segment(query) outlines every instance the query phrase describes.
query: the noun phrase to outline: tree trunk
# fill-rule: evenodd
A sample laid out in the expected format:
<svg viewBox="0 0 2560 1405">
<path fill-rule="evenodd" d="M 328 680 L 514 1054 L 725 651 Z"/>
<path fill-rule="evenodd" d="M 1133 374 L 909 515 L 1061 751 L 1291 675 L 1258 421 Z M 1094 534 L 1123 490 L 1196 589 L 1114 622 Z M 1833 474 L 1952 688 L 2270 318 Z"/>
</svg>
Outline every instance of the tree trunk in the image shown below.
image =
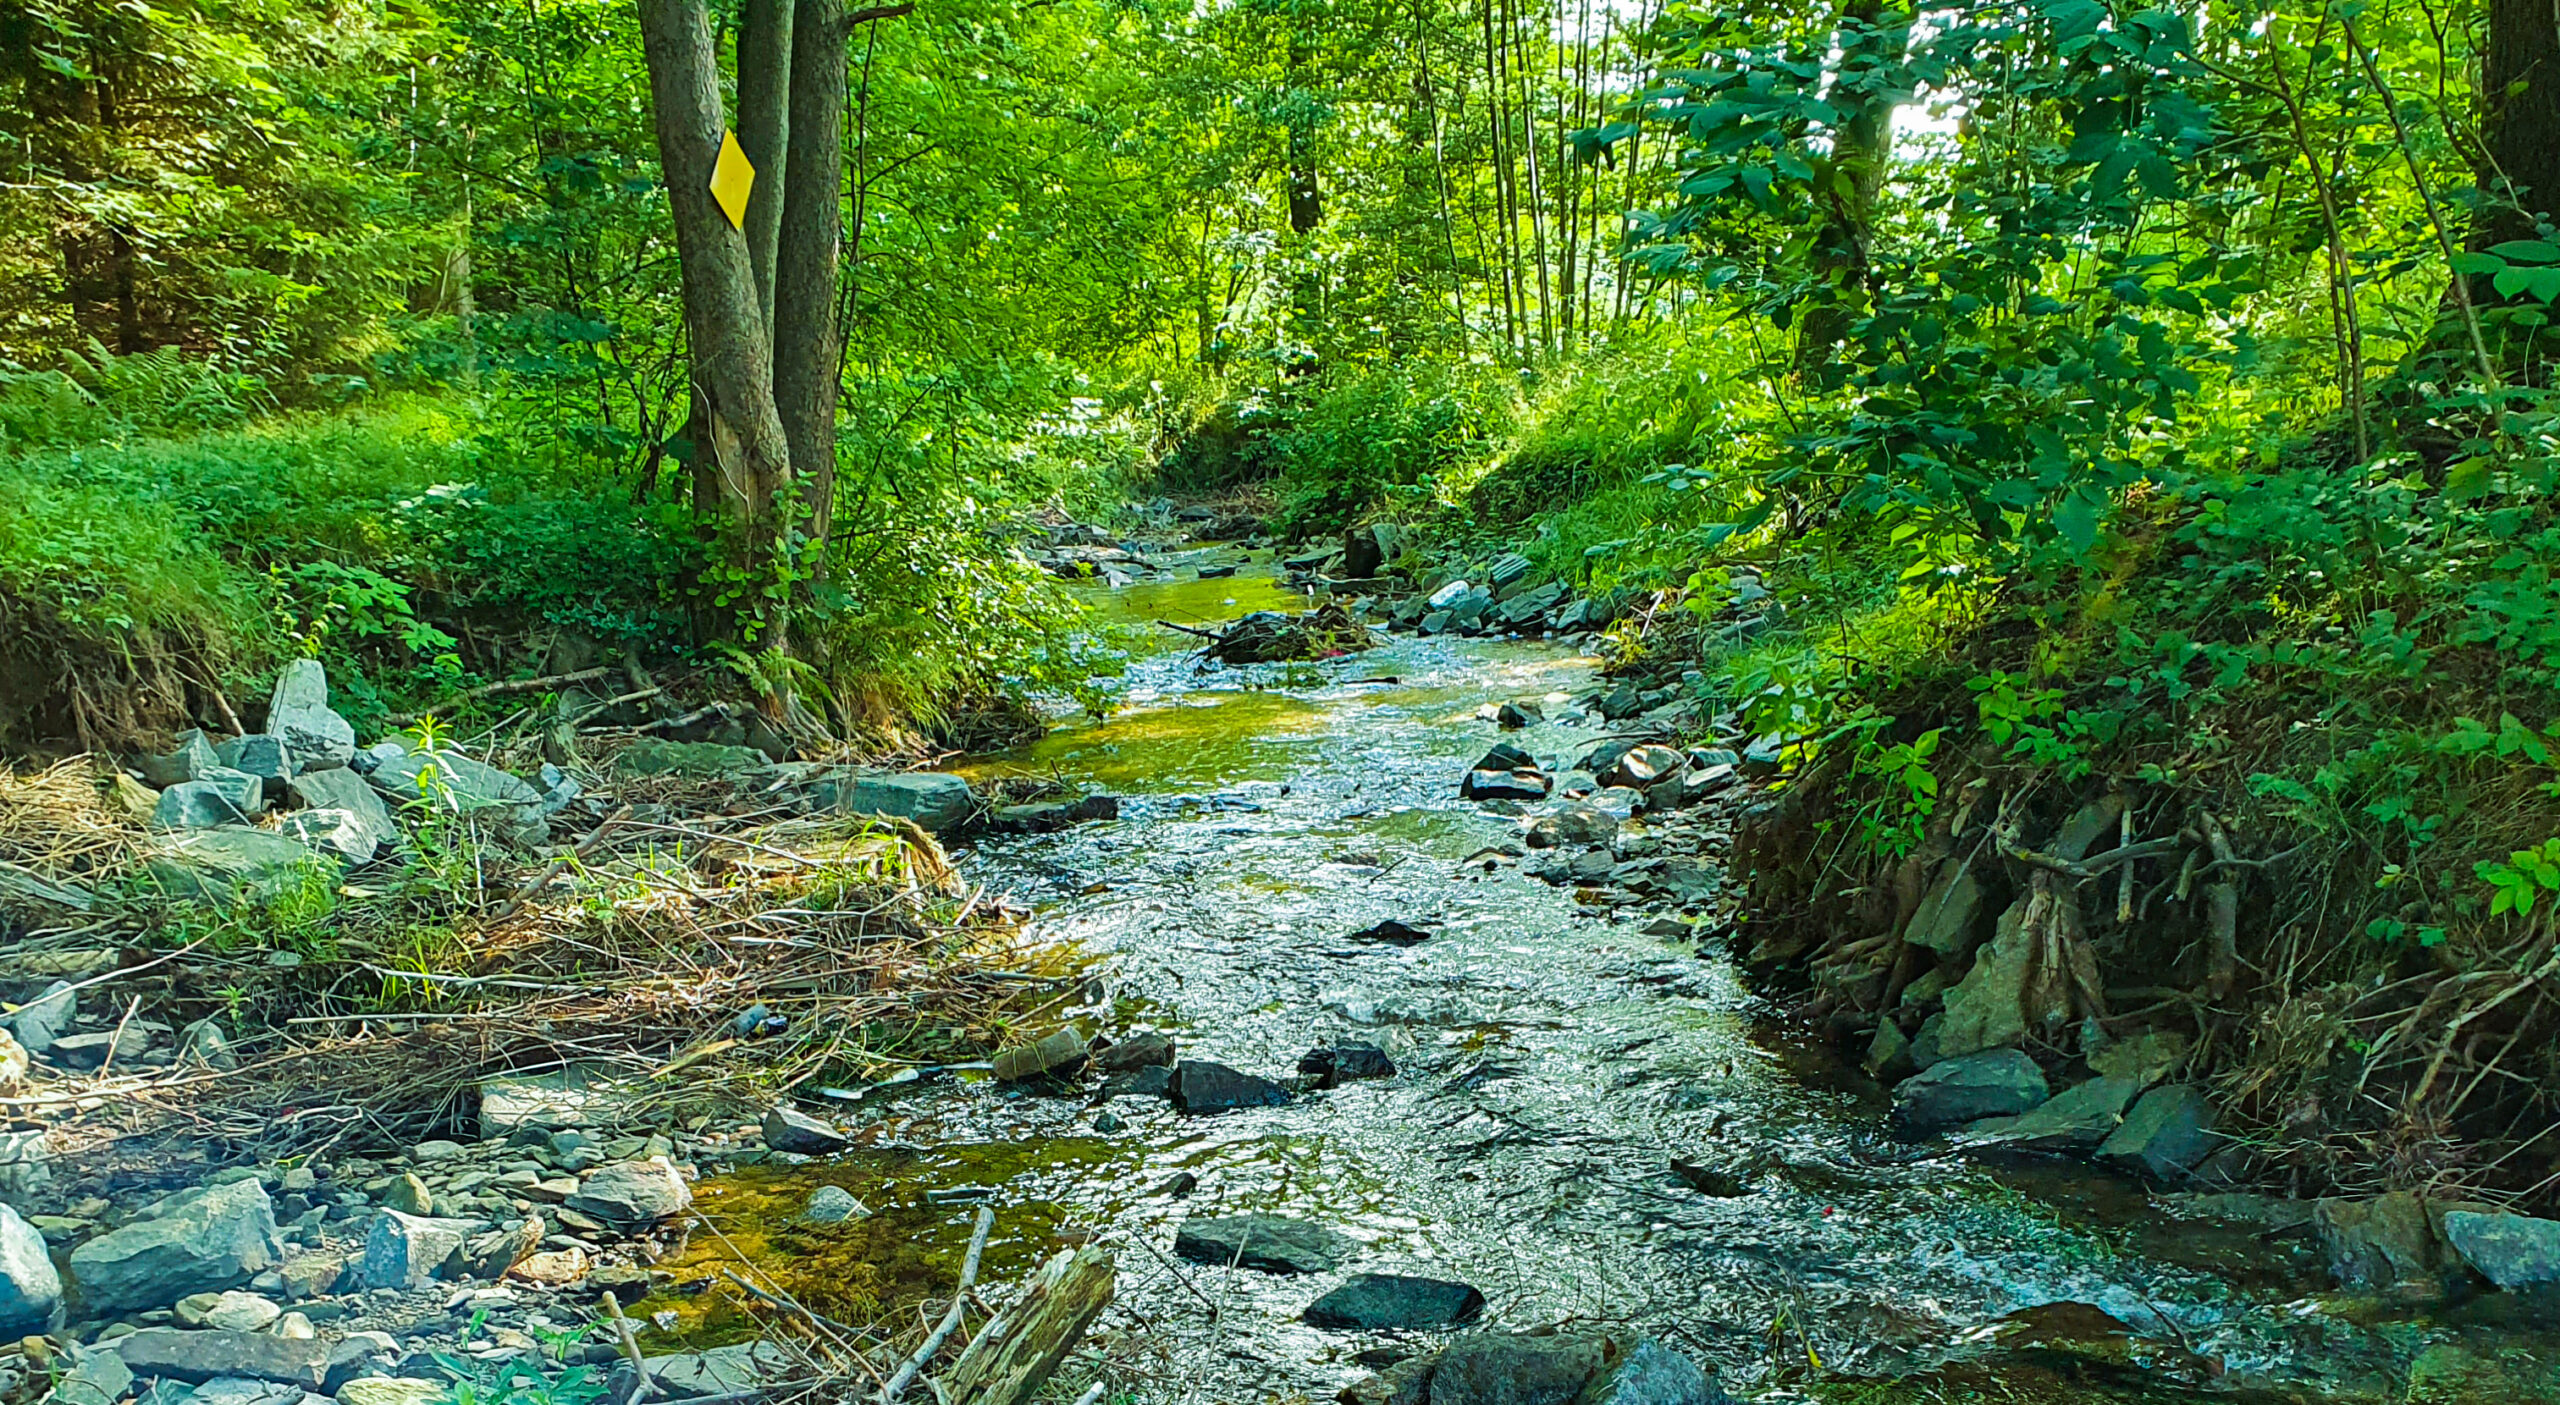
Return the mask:
<svg viewBox="0 0 2560 1405">
<path fill-rule="evenodd" d="M 1854 318 L 1850 302 L 1863 291 L 1869 271 L 1874 209 L 1890 161 L 1893 96 L 1868 86 L 1847 86 L 1868 78 L 1878 68 L 1901 64 L 1908 39 L 1908 15 L 1887 13 L 1883 0 L 1845 0 L 1839 13 L 1838 40 L 1841 56 L 1831 101 L 1845 112 L 1834 132 L 1830 182 L 1822 197 L 1829 209 L 1812 251 L 1812 269 L 1833 290 L 1830 300 L 1811 305 L 1801 322 L 1797 347 L 1797 374 L 1809 377 L 1826 364 Z"/>
<path fill-rule="evenodd" d="M 831 523 L 835 474 L 835 424 L 840 371 L 836 310 L 841 239 L 841 138 L 848 74 L 847 29 L 841 0 L 799 0 L 791 57 L 789 131 L 774 315 L 774 394 L 800 487 L 806 557 L 812 570 L 822 570 Z"/>
<path fill-rule="evenodd" d="M 1314 231 L 1322 220 L 1322 200 L 1311 127 L 1304 114 L 1296 114 L 1290 124 L 1287 141 L 1289 170 L 1288 215 L 1291 231 L 1302 235 Z M 1307 92 L 1309 55 L 1306 45 L 1293 34 L 1288 54 L 1289 84 L 1294 93 Z"/>
<path fill-rule="evenodd" d="M 737 138 L 755 173 L 743 222 L 760 314 L 767 329 L 772 328 L 776 299 L 777 256 L 787 195 L 793 110 L 796 102 L 793 79 L 796 64 L 794 0 L 744 0 L 736 48 Z"/>
<path fill-rule="evenodd" d="M 2488 37 L 2483 59 L 2483 137 L 2491 168 L 2482 172 L 2480 185 L 2488 213 L 2475 230 L 2474 248 L 2484 248 L 2506 240 L 2535 238 L 2535 213 L 2547 219 L 2560 215 L 2560 12 L 2550 0 L 2487 0 Z"/>
<path fill-rule="evenodd" d="M 717 594 L 736 606 L 763 648 L 781 649 L 787 622 L 787 586 L 779 504 L 791 481 L 789 449 L 774 400 L 771 349 L 758 306 L 746 240 L 721 211 L 708 188 L 724 129 L 717 59 L 703 0 L 642 0 L 640 15 L 661 163 L 673 214 L 692 378 L 698 399 L 697 478 L 715 496 L 728 544 L 728 580 Z"/>
</svg>

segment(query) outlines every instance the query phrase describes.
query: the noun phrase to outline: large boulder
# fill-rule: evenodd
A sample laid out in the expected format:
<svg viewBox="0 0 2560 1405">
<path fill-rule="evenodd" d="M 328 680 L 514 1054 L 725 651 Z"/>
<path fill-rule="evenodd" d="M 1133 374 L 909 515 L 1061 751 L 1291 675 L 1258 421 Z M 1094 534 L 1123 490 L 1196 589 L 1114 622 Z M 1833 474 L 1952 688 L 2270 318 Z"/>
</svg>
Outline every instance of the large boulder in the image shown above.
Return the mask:
<svg viewBox="0 0 2560 1405">
<path fill-rule="evenodd" d="M 1590 1382 L 1576 1400 L 1576 1405 L 1729 1405 L 1729 1400 L 1713 1378 L 1690 1358 L 1653 1338 L 1642 1338 L 1616 1364 Z"/>
<path fill-rule="evenodd" d="M 351 724 L 328 707 L 329 687 L 324 668 L 317 660 L 299 659 L 287 665 L 279 677 L 272 694 L 267 730 L 282 742 L 295 770 L 322 770 L 347 766 L 355 753 L 355 734 Z"/>
<path fill-rule="evenodd" d="M 959 828 L 974 818 L 979 800 L 962 777 L 936 772 L 879 773 L 840 767 L 818 782 L 812 795 L 819 808 L 847 814 L 867 814 L 909 819 L 928 831 L 939 833 Z"/>
<path fill-rule="evenodd" d="M 588 1175 L 578 1191 L 565 1198 L 565 1206 L 626 1229 L 641 1228 L 663 1221 L 689 1207 L 693 1195 L 678 1173 L 663 1158 L 648 1161 L 609 1164 Z"/>
<path fill-rule="evenodd" d="M 1350 1256 L 1358 1246 L 1336 1230 L 1304 1221 L 1266 1214 L 1247 1214 L 1236 1216 L 1188 1219 L 1178 1231 L 1174 1250 L 1179 1256 L 1197 1262 L 1222 1266 L 1233 1265 L 1279 1274 L 1331 1272 Z"/>
<path fill-rule="evenodd" d="M 282 801 L 294 769 L 291 756 L 282 739 L 272 734 L 260 733 L 233 737 L 216 744 L 215 751 L 223 767 L 258 777 L 266 801 Z M 205 776 L 200 772 L 196 778 L 200 780 Z"/>
<path fill-rule="evenodd" d="M 2021 1044 L 2032 1031 L 2028 988 L 2036 939 L 2024 929 L 2023 918 L 2029 899 L 2022 896 L 1998 917 L 1993 938 L 1976 952 L 1971 968 L 1960 983 L 1946 994 L 1936 1046 L 1943 1057 L 1955 1057 Z"/>
<path fill-rule="evenodd" d="M 2514 1290 L 2560 1283 L 2560 1221 L 2511 1214 L 2450 1211 L 2444 1217 L 2444 1238 L 2465 1263 L 2502 1289 Z"/>
<path fill-rule="evenodd" d="M 284 1248 L 266 1191 L 254 1179 L 180 1192 L 152 1206 L 145 1217 L 82 1244 L 70 1254 L 70 1268 L 89 1312 L 103 1314 L 168 1307 L 184 1296 L 234 1287 L 281 1261 Z"/>
<path fill-rule="evenodd" d="M 146 755 L 136 759 L 136 768 L 154 788 L 164 788 L 195 779 L 198 771 L 221 765 L 212 743 L 200 729 L 189 729 L 177 735 L 175 750 L 165 755 Z"/>
<path fill-rule="evenodd" d="M 267 807 L 263 781 L 252 774 L 217 765 L 203 769 L 196 778 L 169 787 L 158 796 L 151 821 L 156 827 L 167 830 L 184 830 L 243 824 Z"/>
<path fill-rule="evenodd" d="M 1571 1405 L 1608 1364 L 1608 1344 L 1603 1338 L 1566 1335 L 1526 1336 L 1489 1332 L 1459 1338 L 1442 1353 L 1431 1371 L 1428 1398 L 1432 1405 Z"/>
<path fill-rule="evenodd" d="M 196 1384 L 223 1378 L 243 1378 L 281 1382 L 316 1392 L 324 1382 L 330 1347 L 316 1339 L 283 1337 L 261 1332 L 215 1329 L 189 1331 L 154 1326 L 115 1340 L 110 1346 L 134 1374 Z"/>
<path fill-rule="evenodd" d="M 273 896 L 298 880 L 320 856 L 291 837 L 242 826 L 186 831 L 156 839 L 145 855 L 146 870 L 170 895 L 216 902 L 242 897 L 255 900 Z"/>
<path fill-rule="evenodd" d="M 2402 1284 L 2425 1285 L 2436 1277 L 2439 1261 L 2438 1248 L 2426 1203 L 2408 1191 L 2396 1191 L 2366 1200 L 2328 1199 L 2315 1203 L 2312 1224 L 2336 1281 L 2348 1288 L 2389 1289 Z"/>
<path fill-rule="evenodd" d="M 2049 1096 L 2045 1077 L 2031 1057 L 2016 1049 L 2003 1049 L 1939 1061 L 1895 1086 L 1892 1114 L 1893 1125 L 1907 1136 L 1927 1136 L 1987 1118 L 2020 1115 L 2042 1104 Z"/>
<path fill-rule="evenodd" d="M 2078 1084 L 2023 1114 L 1986 1119 L 1966 1127 L 1966 1135 L 2008 1146 L 2047 1151 L 2087 1152 L 2097 1147 L 2122 1126 L 2124 1110 L 2139 1089 L 2131 1080 L 2101 1077 Z"/>
<path fill-rule="evenodd" d="M 59 1326 L 62 1313 L 63 1286 L 41 1235 L 8 1205 L 0 1205 L 0 1337 L 13 1338 L 48 1333 Z"/>
<path fill-rule="evenodd" d="M 463 816 L 492 827 L 497 837 L 522 845 L 536 845 L 548 840 L 549 830 L 541 793 L 524 780 L 459 753 L 444 751 L 410 751 L 383 757 L 367 779 L 389 799 L 403 806 L 422 805 L 432 797 L 435 812 Z"/>
</svg>

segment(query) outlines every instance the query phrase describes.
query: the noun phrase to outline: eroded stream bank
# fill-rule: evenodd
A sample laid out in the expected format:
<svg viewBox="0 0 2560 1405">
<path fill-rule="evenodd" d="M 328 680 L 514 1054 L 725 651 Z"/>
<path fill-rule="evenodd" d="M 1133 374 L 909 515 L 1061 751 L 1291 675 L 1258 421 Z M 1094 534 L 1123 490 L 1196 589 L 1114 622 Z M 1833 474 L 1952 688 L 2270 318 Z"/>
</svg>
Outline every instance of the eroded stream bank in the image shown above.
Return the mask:
<svg viewBox="0 0 2560 1405">
<path fill-rule="evenodd" d="M 1677 1344 L 1745 1399 L 2545 1399 L 2554 1341 L 2508 1319 L 2533 1305 L 2487 1299 L 2426 1318 L 2328 1294 L 2307 1238 L 2054 1162 L 1991 1166 L 1886 1136 L 1881 1095 L 1779 1030 L 1700 918 L 1713 905 L 1597 905 L 1521 872 L 1518 819 L 1457 798 L 1455 780 L 1496 736 L 1483 704 L 1541 696 L 1552 719 L 1507 738 L 1543 756 L 1587 746 L 1602 730 L 1562 705 L 1594 684 L 1597 663 L 1550 644 L 1440 636 L 1327 663 L 1202 672 L 1170 651 L 1137 664 L 1123 711 L 975 766 L 977 776 L 1032 772 L 1123 794 L 1119 823 L 986 841 L 961 857 L 969 877 L 1038 909 L 1035 931 L 1093 954 L 1100 977 L 1057 1014 L 1112 1038 L 1162 1032 L 1190 1056 L 1285 1080 L 1311 1049 L 1356 1041 L 1383 1048 L 1398 1071 L 1264 1107 L 1188 1116 L 1159 1097 L 1043 1094 L 947 1075 L 864 1097 L 862 1150 L 819 1166 L 749 1171 L 702 1187 L 701 1210 L 748 1233 L 786 1218 L 820 1181 L 843 1184 L 880 1213 L 862 1251 L 820 1255 L 784 1230 L 760 1258 L 819 1293 L 855 1274 L 884 1301 L 948 1280 L 975 1203 L 998 1209 L 992 1273 L 1018 1272 L 1066 1238 L 1120 1244 L 1121 1296 L 1096 1338 L 1142 1401 L 1326 1399 L 1436 1336 L 1314 1328 L 1300 1314 L 1352 1272 L 1408 1274 L 1473 1284 L 1486 1298 L 1479 1330 L 1611 1327 Z M 1358 1246 L 1339 1272 L 1286 1275 L 1174 1262 L 1173 1239 L 1188 1218 L 1276 1214 L 1334 1227 Z M 1126 587 L 1106 602 L 1123 616 L 1203 622 L 1275 603 L 1271 582 L 1252 577 Z M 1724 821 L 1694 810 L 1670 826 L 1629 825 L 1626 852 L 1721 856 Z M 1349 937 L 1388 918 L 1431 930 L 1408 947 Z"/>
</svg>

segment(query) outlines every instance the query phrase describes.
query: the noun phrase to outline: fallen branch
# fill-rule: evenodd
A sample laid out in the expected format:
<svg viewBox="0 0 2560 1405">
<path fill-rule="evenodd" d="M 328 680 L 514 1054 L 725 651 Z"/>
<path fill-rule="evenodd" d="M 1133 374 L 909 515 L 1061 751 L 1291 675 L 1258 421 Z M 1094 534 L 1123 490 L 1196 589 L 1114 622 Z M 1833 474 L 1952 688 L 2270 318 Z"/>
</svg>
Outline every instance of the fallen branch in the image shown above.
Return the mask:
<svg viewBox="0 0 2560 1405">
<path fill-rule="evenodd" d="M 2183 837 L 2171 836 L 2120 847 L 2086 860 L 2076 861 L 2029 849 L 2003 838 L 2000 845 L 2001 852 L 2010 859 L 2055 873 L 2082 880 L 2094 879 L 2118 865 L 2175 851 L 2188 843 Z"/>
<path fill-rule="evenodd" d="M 630 814 L 631 806 L 625 805 L 605 820 L 570 852 L 556 861 L 535 878 L 521 886 L 507 905 L 492 918 L 491 922 L 502 922 L 513 915 L 572 864 L 586 859 L 608 834 Z"/>
<path fill-rule="evenodd" d="M 882 1388 L 878 1397 L 879 1405 L 893 1405 L 913 1382 L 924 1366 L 957 1329 L 975 1281 L 984 1247 L 994 1219 L 992 1207 L 981 1206 L 977 1214 L 972 1239 L 964 1259 L 952 1304 L 934 1330 Z"/>
<path fill-rule="evenodd" d="M 557 688 L 601 678 L 610 671 L 605 667 L 599 666 L 573 672 L 528 679 L 501 681 L 461 692 L 441 707 L 482 699 Z M 387 719 L 387 724 L 394 727 L 406 726 L 432 713 L 435 709 L 420 712 L 395 715 Z"/>
</svg>

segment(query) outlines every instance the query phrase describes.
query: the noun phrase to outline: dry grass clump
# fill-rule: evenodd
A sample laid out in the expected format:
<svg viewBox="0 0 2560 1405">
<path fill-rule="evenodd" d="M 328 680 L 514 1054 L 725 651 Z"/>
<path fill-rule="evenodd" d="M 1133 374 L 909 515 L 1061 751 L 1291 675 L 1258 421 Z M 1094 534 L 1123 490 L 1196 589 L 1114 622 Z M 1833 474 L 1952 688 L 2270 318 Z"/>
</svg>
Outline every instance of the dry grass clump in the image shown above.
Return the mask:
<svg viewBox="0 0 2560 1405">
<path fill-rule="evenodd" d="M 81 754 L 34 772 L 0 766 L 0 862 L 54 880 L 72 879 L 120 867 L 131 859 L 146 832 L 141 821 L 110 797 L 111 773 L 100 760 Z"/>
</svg>

